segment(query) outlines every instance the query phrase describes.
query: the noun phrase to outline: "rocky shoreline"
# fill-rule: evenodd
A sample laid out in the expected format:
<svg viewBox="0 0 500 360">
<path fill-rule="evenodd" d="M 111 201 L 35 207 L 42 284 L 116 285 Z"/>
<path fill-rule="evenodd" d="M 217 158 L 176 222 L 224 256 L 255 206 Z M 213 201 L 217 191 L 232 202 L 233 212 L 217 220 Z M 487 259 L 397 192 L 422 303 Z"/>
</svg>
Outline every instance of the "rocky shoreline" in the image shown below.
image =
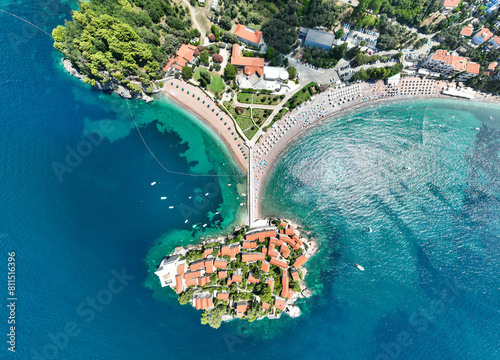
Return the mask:
<svg viewBox="0 0 500 360">
<path fill-rule="evenodd" d="M 312 293 L 305 281 L 307 270 L 304 265 L 318 250 L 317 243 L 313 238 L 301 237 L 298 226 L 287 220 L 268 219 L 262 221 L 259 227 L 254 228 L 244 227 L 237 229 L 230 236 L 203 240 L 199 244 L 175 248 L 173 252 L 163 259 L 155 273 L 159 278 L 162 287 L 169 287 L 177 292 L 181 305 L 189 303 L 198 310 L 204 310 L 201 322 L 216 328 L 220 326 L 221 322 L 230 321 L 236 318 L 245 319 L 251 322 L 265 318 L 274 319 L 280 318 L 283 313 L 293 318 L 300 316 L 301 310 L 295 303 L 298 299 L 310 297 Z"/>
<path fill-rule="evenodd" d="M 97 81 L 93 87 L 99 90 L 106 92 L 111 92 L 125 99 L 139 99 L 148 102 L 154 101 L 154 98 L 148 95 L 141 89 L 141 93 L 137 93 L 127 88 L 120 84 L 118 80 L 112 78 L 109 82 L 104 83 Z M 71 75 L 83 81 L 88 76 L 80 73 L 80 72 L 73 64 L 69 59 L 63 57 L 62 63 L 65 70 Z M 162 91 L 162 89 L 154 89 L 152 94 L 158 93 Z M 134 82 L 139 86 L 142 85 L 138 82 Z"/>
</svg>

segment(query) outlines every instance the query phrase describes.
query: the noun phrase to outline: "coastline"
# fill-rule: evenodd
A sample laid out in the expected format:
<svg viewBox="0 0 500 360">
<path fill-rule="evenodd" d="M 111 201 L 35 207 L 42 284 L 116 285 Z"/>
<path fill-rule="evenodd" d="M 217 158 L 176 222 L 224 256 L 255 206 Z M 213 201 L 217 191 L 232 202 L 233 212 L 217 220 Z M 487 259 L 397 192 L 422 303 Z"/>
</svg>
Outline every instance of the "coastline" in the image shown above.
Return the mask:
<svg viewBox="0 0 500 360">
<path fill-rule="evenodd" d="M 170 79 L 165 82 L 163 92 L 167 98 L 188 112 L 207 125 L 220 137 L 227 148 L 242 171 L 246 173 L 248 166 L 248 159 L 244 159 L 248 154 L 248 150 L 244 142 L 239 136 L 234 126 L 233 121 L 226 113 L 217 106 L 216 102 L 204 93 L 201 89 L 179 79 Z"/>
<path fill-rule="evenodd" d="M 364 96 L 369 95 L 363 90 L 363 96 L 337 108 L 332 108 L 331 111 L 315 119 L 310 120 L 308 124 L 299 128 L 291 128 L 283 138 L 280 137 L 269 150 L 264 157 L 260 157 L 256 153 L 253 160 L 258 174 L 254 176 L 254 184 L 257 183 L 256 187 L 254 211 L 256 220 L 262 217 L 261 208 L 262 190 L 268 178 L 269 169 L 273 166 L 275 162 L 293 143 L 300 136 L 304 133 L 306 129 L 313 129 L 326 121 L 330 121 L 335 117 L 344 114 L 349 111 L 355 111 L 363 106 L 401 101 L 432 99 L 440 99 L 460 101 L 461 99 L 440 93 L 421 95 L 401 95 L 390 97 L 378 97 L 365 100 Z M 302 105 L 302 106 L 291 111 L 285 116 L 274 124 L 271 128 L 276 128 L 286 123 L 286 121 L 292 117 L 297 116 L 303 111 L 302 107 L 309 106 L 317 106 L 322 98 L 315 98 Z M 484 98 L 474 99 L 475 102 L 500 104 L 497 98 L 490 99 Z M 268 131 L 259 142 L 262 146 L 270 132 Z M 264 161 L 264 168 L 258 169 L 258 165 L 262 165 Z"/>
</svg>

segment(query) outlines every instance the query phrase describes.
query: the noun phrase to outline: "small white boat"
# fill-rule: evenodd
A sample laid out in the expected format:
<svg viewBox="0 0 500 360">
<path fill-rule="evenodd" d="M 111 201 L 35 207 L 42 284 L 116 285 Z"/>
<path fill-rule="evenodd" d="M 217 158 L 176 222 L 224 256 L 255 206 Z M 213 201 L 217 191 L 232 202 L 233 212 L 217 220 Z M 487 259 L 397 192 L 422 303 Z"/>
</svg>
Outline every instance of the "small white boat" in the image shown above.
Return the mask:
<svg viewBox="0 0 500 360">
<path fill-rule="evenodd" d="M 187 221 L 189 220 L 185 220 L 185 223 L 189 222 Z"/>
<path fill-rule="evenodd" d="M 246 197 L 246 195 L 247 194 L 243 193 L 241 195 Z"/>
<path fill-rule="evenodd" d="M 373 232 L 372 228 L 370 227 L 369 226 L 369 231 L 370 233 Z"/>
<path fill-rule="evenodd" d="M 166 200 L 168 198 L 166 197 L 161 197 L 161 200 Z"/>
<path fill-rule="evenodd" d="M 228 184 L 228 186 L 231 186 L 233 184 Z"/>
<path fill-rule="evenodd" d="M 206 193 L 205 196 L 208 196 L 209 194 L 210 193 Z"/>
<path fill-rule="evenodd" d="M 362 266 L 358 264 L 354 264 L 356 268 L 357 268 L 361 271 L 364 271 L 365 270 Z"/>
<path fill-rule="evenodd" d="M 216 215 L 220 213 L 218 212 L 215 213 Z"/>
<path fill-rule="evenodd" d="M 173 209 L 175 207 L 173 206 L 169 206 L 169 209 Z"/>
<path fill-rule="evenodd" d="M 238 204 L 241 206 L 242 206 L 246 205 L 243 203 Z"/>
<path fill-rule="evenodd" d="M 191 199 L 193 197 L 191 196 L 188 198 Z"/>
<path fill-rule="evenodd" d="M 476 127 L 475 130 L 480 130 L 480 128 Z"/>
<path fill-rule="evenodd" d="M 193 228 L 197 227 L 196 226 L 196 224 L 191 227 Z"/>
<path fill-rule="evenodd" d="M 151 185 L 152 186 L 156 184 L 156 182 L 152 182 Z"/>
<path fill-rule="evenodd" d="M 207 224 L 205 224 L 204 223 L 203 228 L 207 226 Z"/>
</svg>

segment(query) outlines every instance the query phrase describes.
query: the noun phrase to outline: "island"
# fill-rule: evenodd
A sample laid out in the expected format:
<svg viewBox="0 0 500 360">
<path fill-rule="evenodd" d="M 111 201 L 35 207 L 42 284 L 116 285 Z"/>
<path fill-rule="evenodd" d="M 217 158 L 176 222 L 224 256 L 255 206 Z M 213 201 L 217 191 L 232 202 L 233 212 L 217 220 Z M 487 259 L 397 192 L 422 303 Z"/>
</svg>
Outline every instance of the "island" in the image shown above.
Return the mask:
<svg viewBox="0 0 500 360">
<path fill-rule="evenodd" d="M 201 323 L 218 329 L 223 321 L 229 321 L 236 318 L 245 319 L 250 322 L 264 318 L 279 319 L 283 313 L 291 317 L 300 316 L 300 309 L 295 303 L 297 299 L 311 296 L 311 291 L 306 287 L 305 277 L 307 273 L 305 265 L 308 260 L 317 250 L 316 240 L 301 237 L 296 225 L 287 220 L 269 219 L 256 222 L 254 227 L 242 227 L 226 238 L 208 239 L 197 245 L 191 245 L 186 248 L 180 247 L 163 259 L 155 273 L 158 277 L 162 287 L 169 287 L 177 293 L 179 301 L 182 305 L 189 303 L 198 310 L 202 310 Z"/>
</svg>

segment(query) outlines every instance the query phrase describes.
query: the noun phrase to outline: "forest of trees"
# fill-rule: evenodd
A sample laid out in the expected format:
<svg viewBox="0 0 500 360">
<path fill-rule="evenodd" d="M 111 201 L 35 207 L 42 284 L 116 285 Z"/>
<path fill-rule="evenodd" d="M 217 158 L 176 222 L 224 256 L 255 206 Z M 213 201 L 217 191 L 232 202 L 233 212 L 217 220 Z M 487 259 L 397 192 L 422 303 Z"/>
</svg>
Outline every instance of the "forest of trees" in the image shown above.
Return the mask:
<svg viewBox="0 0 500 360">
<path fill-rule="evenodd" d="M 104 83 L 114 79 L 135 92 L 140 92 L 142 88 L 135 82 L 140 82 L 147 92 L 151 92 L 153 88 L 153 80 L 160 78 L 162 71 L 162 67 L 181 45 L 199 34 L 196 30 L 188 30 L 192 22 L 186 15 L 190 13 L 185 8 L 170 4 L 165 0 L 93 0 L 89 2 L 81 2 L 79 10 L 72 13 L 73 21 L 66 21 L 65 26 L 59 26 L 53 30 L 54 47 L 66 57 L 84 74 L 88 76 L 84 81 L 93 85 L 98 81 Z"/>
<path fill-rule="evenodd" d="M 262 29 L 266 43 L 282 53 L 287 53 L 291 52 L 292 48 L 298 39 L 299 31 L 298 33 L 299 19 L 297 12 L 298 9 L 296 0 L 291 0 L 281 8 L 281 10 L 263 24 Z"/>
</svg>

